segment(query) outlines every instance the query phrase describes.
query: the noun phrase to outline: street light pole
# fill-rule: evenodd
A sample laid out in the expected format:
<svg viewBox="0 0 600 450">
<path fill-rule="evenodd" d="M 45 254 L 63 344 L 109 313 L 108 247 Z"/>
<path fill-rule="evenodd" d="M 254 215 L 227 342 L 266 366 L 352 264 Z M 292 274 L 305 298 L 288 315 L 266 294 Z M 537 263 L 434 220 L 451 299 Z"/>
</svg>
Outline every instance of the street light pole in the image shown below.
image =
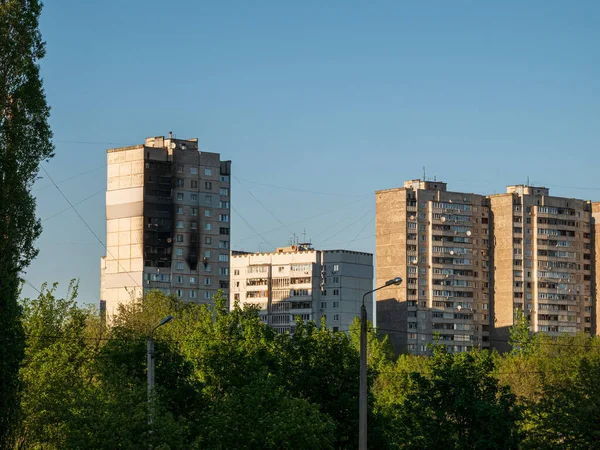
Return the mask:
<svg viewBox="0 0 600 450">
<path fill-rule="evenodd" d="M 169 322 L 174 318 L 170 315 L 167 315 L 157 326 L 153 328 L 147 339 L 147 373 L 148 395 L 148 399 L 147 397 L 149 411 L 148 412 L 148 424 L 150 427 L 153 423 L 154 417 L 154 409 L 152 400 L 155 383 L 155 364 L 154 341 L 153 336 L 155 331 L 161 326 Z"/>
<path fill-rule="evenodd" d="M 384 285 L 365 293 L 362 298 L 361 315 L 360 340 L 360 382 L 359 405 L 359 450 L 367 450 L 367 396 L 368 392 L 367 379 L 367 311 L 365 305 L 365 297 L 370 294 L 383 288 L 393 285 L 400 285 L 403 279 L 397 276 L 396 278 L 386 281 Z"/>
</svg>

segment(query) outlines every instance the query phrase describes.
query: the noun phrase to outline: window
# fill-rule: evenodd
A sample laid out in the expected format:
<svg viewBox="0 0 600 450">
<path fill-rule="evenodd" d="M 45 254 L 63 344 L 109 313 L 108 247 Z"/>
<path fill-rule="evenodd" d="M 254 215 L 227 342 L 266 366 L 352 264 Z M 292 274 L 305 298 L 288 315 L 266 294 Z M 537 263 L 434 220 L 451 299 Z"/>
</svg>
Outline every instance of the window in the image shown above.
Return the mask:
<svg viewBox="0 0 600 450">
<path fill-rule="evenodd" d="M 177 200 L 184 200 L 184 194 L 182 193 L 177 193 L 177 197 L 176 195 Z"/>
<path fill-rule="evenodd" d="M 197 202 L 198 200 L 198 195 L 194 193 L 193 192 L 190 196 L 190 200 L 193 202 Z"/>
<path fill-rule="evenodd" d="M 184 168 L 183 165 L 177 165 L 177 171 L 178 173 L 182 173 L 184 172 Z"/>
<path fill-rule="evenodd" d="M 339 302 L 333 302 L 333 308 L 335 309 L 339 308 Z"/>
<path fill-rule="evenodd" d="M 240 273 L 239 269 L 235 269 L 234 271 L 234 275 L 239 275 Z"/>
<path fill-rule="evenodd" d="M 206 236 L 205 239 L 205 244 L 212 244 L 212 237 L 208 236 Z"/>
<path fill-rule="evenodd" d="M 184 268 L 184 263 L 182 262 L 177 262 L 176 265 L 177 270 L 183 270 Z"/>
<path fill-rule="evenodd" d="M 227 289 L 229 287 L 229 283 L 228 281 L 220 280 L 219 283 L 219 287 L 222 289 Z"/>
<path fill-rule="evenodd" d="M 176 290 L 176 295 L 179 297 L 183 297 L 183 290 L 179 289 Z"/>
<path fill-rule="evenodd" d="M 179 229 L 183 229 L 184 227 L 184 222 L 182 221 L 177 221 L 176 224 L 176 228 Z"/>
<path fill-rule="evenodd" d="M 219 215 L 219 221 L 224 222 L 229 222 L 229 215 L 224 214 L 220 214 L 222 215 Z"/>
<path fill-rule="evenodd" d="M 321 302 L 321 309 L 326 309 L 327 305 L 327 303 L 325 302 Z"/>
<path fill-rule="evenodd" d="M 191 224 L 191 228 L 192 230 L 196 230 L 198 226 L 198 223 L 196 221 L 192 221 Z"/>
<path fill-rule="evenodd" d="M 212 196 L 208 195 L 206 195 L 205 198 L 205 203 L 208 204 L 212 204 Z"/>
<path fill-rule="evenodd" d="M 176 237 L 176 242 L 182 243 L 184 242 L 184 238 L 183 234 L 177 234 Z"/>
<path fill-rule="evenodd" d="M 179 256 L 183 256 L 183 248 L 176 248 L 176 255 Z"/>
<path fill-rule="evenodd" d="M 196 284 L 196 277 L 194 276 L 190 276 L 189 279 L 189 283 L 192 284 Z"/>
<path fill-rule="evenodd" d="M 205 182 L 205 189 L 210 190 L 212 189 L 212 182 Z"/>
<path fill-rule="evenodd" d="M 220 195 L 227 196 L 229 195 L 229 189 L 227 188 L 220 188 Z"/>
<path fill-rule="evenodd" d="M 209 291 L 205 291 L 204 294 L 204 298 L 210 300 L 211 298 L 211 293 Z"/>
<path fill-rule="evenodd" d="M 339 320 L 339 314 L 334 314 L 334 320 L 337 321 Z"/>
<path fill-rule="evenodd" d="M 191 180 L 191 188 L 193 189 L 197 189 L 198 187 L 198 181 L 196 180 Z"/>
<path fill-rule="evenodd" d="M 191 290 L 190 292 L 189 290 L 189 297 L 192 298 L 196 298 L 197 293 L 196 292 L 195 290 Z"/>
<path fill-rule="evenodd" d="M 192 216 L 197 216 L 198 214 L 198 208 L 192 208 L 191 207 L 190 212 Z"/>
<path fill-rule="evenodd" d="M 212 224 L 210 223 L 206 223 L 205 226 L 205 230 L 207 231 L 211 231 L 212 229 Z"/>
<path fill-rule="evenodd" d="M 177 206 L 177 214 L 181 214 L 185 213 L 183 211 L 183 207 L 181 206 Z"/>
<path fill-rule="evenodd" d="M 333 283 L 335 284 L 339 284 L 340 280 L 339 282 L 339 278 L 338 276 L 334 276 L 333 279 Z"/>
<path fill-rule="evenodd" d="M 220 201 L 219 206 L 224 209 L 229 209 L 230 206 L 229 201 Z"/>
<path fill-rule="evenodd" d="M 334 264 L 333 267 L 333 272 L 338 272 L 339 270 L 339 264 Z"/>
<path fill-rule="evenodd" d="M 334 289 L 333 291 L 333 295 L 339 295 L 339 289 Z"/>
<path fill-rule="evenodd" d="M 219 241 L 219 248 L 223 248 L 225 249 L 229 248 L 229 241 Z"/>
<path fill-rule="evenodd" d="M 204 257 L 206 258 L 210 258 L 211 256 L 211 252 L 210 250 L 206 250 L 204 253 Z"/>
<path fill-rule="evenodd" d="M 205 267 L 205 272 L 211 272 L 212 268 L 211 264 L 206 264 Z"/>
<path fill-rule="evenodd" d="M 184 187 L 184 180 L 180 178 L 178 178 L 177 181 L 177 187 Z"/>
<path fill-rule="evenodd" d="M 204 285 L 211 285 L 211 279 L 207 277 L 207 278 L 204 279 Z"/>
<path fill-rule="evenodd" d="M 227 254 L 219 254 L 219 261 L 222 262 L 228 262 L 229 260 L 229 255 Z"/>
<path fill-rule="evenodd" d="M 176 277 L 176 281 L 178 284 L 182 284 L 183 282 L 183 276 L 180 275 Z"/>
<path fill-rule="evenodd" d="M 221 175 L 220 177 L 220 181 L 223 182 L 229 182 L 230 179 L 229 176 L 225 175 Z"/>
<path fill-rule="evenodd" d="M 208 168 L 205 168 L 204 172 L 205 176 L 212 176 L 212 169 Z"/>
<path fill-rule="evenodd" d="M 327 294 L 327 290 L 322 290 L 321 293 L 322 296 L 326 296 Z"/>
<path fill-rule="evenodd" d="M 229 235 L 229 228 L 227 228 L 221 227 L 220 230 L 220 234 L 223 235 Z"/>
<path fill-rule="evenodd" d="M 198 173 L 198 168 L 196 167 L 191 167 L 190 169 L 190 173 L 194 175 L 197 175 Z"/>
<path fill-rule="evenodd" d="M 211 210 L 205 210 L 205 217 L 211 217 L 212 213 Z"/>
<path fill-rule="evenodd" d="M 221 267 L 219 270 L 219 274 L 222 275 L 227 275 L 229 274 L 229 270 L 230 269 L 226 268 Z"/>
</svg>

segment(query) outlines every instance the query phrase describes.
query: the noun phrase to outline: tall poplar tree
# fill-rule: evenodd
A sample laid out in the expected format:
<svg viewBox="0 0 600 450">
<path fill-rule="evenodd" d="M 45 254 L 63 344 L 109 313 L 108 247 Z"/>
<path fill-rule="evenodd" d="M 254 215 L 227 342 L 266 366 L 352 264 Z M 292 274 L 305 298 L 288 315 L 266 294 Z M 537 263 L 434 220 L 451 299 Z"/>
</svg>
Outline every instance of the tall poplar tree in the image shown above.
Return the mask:
<svg viewBox="0 0 600 450">
<path fill-rule="evenodd" d="M 20 310 L 18 303 L 20 275 L 37 253 L 34 242 L 41 232 L 41 225 L 35 214 L 35 200 L 31 194 L 31 188 L 38 174 L 40 163 L 53 156 L 52 134 L 48 122 L 49 110 L 43 89 L 38 62 L 46 53 L 39 29 L 39 19 L 43 3 L 37 0 L 0 0 L 0 265 L 0 448 L 10 448 L 11 429 L 18 420 L 19 398 L 18 369 L 24 353 L 24 335 L 20 320 Z"/>
</svg>

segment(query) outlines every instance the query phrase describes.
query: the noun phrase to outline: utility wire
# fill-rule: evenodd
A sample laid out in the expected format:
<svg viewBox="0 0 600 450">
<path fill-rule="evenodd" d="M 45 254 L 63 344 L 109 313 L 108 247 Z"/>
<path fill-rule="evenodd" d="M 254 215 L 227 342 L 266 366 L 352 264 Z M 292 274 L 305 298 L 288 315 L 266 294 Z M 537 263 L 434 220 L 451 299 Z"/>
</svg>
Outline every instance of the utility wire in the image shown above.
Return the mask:
<svg viewBox="0 0 600 450">
<path fill-rule="evenodd" d="M 320 217 L 327 215 L 334 211 L 345 208 L 345 207 L 365 200 L 363 198 L 356 200 L 354 200 L 339 207 L 331 209 L 313 216 L 293 222 L 286 226 L 290 226 L 294 225 L 314 219 Z M 237 240 L 238 243 L 262 235 L 258 234 L 250 236 Z M 265 232 L 265 234 L 271 233 L 279 230 L 285 227 L 279 227 Z M 362 197 L 366 197 L 366 195 L 372 195 L 370 194 L 366 194 Z"/>
<path fill-rule="evenodd" d="M 70 177 L 57 182 L 57 184 L 62 184 L 79 177 L 85 175 L 89 174 L 106 167 L 106 165 L 102 165 L 90 170 L 83 172 L 77 174 Z M 53 187 L 53 185 L 45 185 L 32 190 L 31 192 L 35 192 L 47 189 L 48 188 Z"/>
<path fill-rule="evenodd" d="M 253 197 L 257 202 L 258 203 L 278 222 L 291 234 L 293 234 L 293 232 L 289 229 L 287 225 L 286 225 L 268 208 L 250 191 L 244 187 L 240 180 L 236 177 L 234 175 L 234 179 L 245 189 L 247 193 Z"/>
<path fill-rule="evenodd" d="M 121 268 L 137 286 L 137 287 L 142 288 L 139 284 L 131 275 L 129 271 L 126 271 L 117 258 L 109 251 L 107 247 L 81 215 L 75 207 L 58 186 L 54 181 L 47 171 L 44 166 L 40 166 L 44 172 L 45 172 L 49 179 L 54 185 L 61 195 L 75 212 L 79 218 L 84 224 L 100 244 L 103 246 L 109 256 L 110 256 L 114 259 Z"/>
<path fill-rule="evenodd" d="M 105 191 L 104 189 L 101 190 L 73 204 L 73 206 L 74 206 L 78 205 L 88 200 Z M 51 219 L 56 216 L 61 214 L 71 209 L 71 207 L 69 207 L 57 212 L 50 216 L 42 220 L 42 222 L 45 222 Z"/>
<path fill-rule="evenodd" d="M 252 231 L 256 233 L 256 235 L 261 237 L 264 241 L 266 243 L 275 249 L 276 247 L 266 239 L 263 235 L 263 234 L 257 232 L 255 228 L 236 210 L 232 205 L 231 208 L 246 224 L 250 229 Z"/>
<path fill-rule="evenodd" d="M 347 196 L 345 197 L 354 196 L 360 196 L 363 194 L 348 194 L 336 193 L 324 192 L 308 190 L 299 189 L 276 185 L 259 182 L 248 180 L 241 180 L 243 181 L 254 184 L 268 187 L 286 190 L 307 193 L 319 195 L 342 196 Z"/>
<path fill-rule="evenodd" d="M 372 216 L 372 217 L 357 234 L 349 243 L 348 245 L 352 244 L 352 243 L 358 239 L 358 238 L 364 231 L 373 221 L 375 219 L 375 215 Z"/>
<path fill-rule="evenodd" d="M 323 241 L 322 241 L 320 245 L 323 245 L 328 241 L 354 225 L 365 217 L 371 212 L 369 211 L 368 211 L 356 220 L 352 222 L 345 227 L 330 236 Z"/>
</svg>

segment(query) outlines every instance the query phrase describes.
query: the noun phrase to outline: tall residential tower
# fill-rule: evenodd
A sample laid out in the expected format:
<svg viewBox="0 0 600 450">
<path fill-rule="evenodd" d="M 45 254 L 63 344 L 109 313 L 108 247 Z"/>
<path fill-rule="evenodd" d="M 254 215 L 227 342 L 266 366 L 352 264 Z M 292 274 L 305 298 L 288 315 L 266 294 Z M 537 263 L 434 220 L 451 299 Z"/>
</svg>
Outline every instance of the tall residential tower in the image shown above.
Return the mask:
<svg viewBox="0 0 600 450">
<path fill-rule="evenodd" d="M 144 144 L 107 150 L 106 237 L 107 253 L 101 262 L 101 298 L 109 315 L 114 314 L 118 304 L 129 302 L 151 289 L 158 289 L 190 301 L 207 303 L 220 287 L 227 293 L 229 280 L 230 190 L 231 161 L 221 161 L 219 154 L 199 151 L 197 139 L 176 139 L 171 136 L 147 138 Z"/>
<path fill-rule="evenodd" d="M 493 313 L 494 321 L 493 340 L 498 343 L 497 347 L 505 350 L 509 335 L 509 329 L 514 323 L 514 314 L 517 309 L 523 310 L 530 322 L 531 331 L 558 335 L 566 333 L 592 332 L 592 310 L 593 304 L 592 279 L 592 206 L 590 201 L 550 196 L 548 188 L 519 185 L 507 187 L 507 193 L 490 196 L 494 242 L 494 280 Z"/>
<path fill-rule="evenodd" d="M 514 325 L 517 311 L 522 310 L 529 322 L 531 331 L 557 335 L 581 332 L 598 334 L 598 310 L 596 298 L 596 278 L 598 261 L 594 251 L 594 239 L 599 206 L 585 200 L 549 196 L 548 188 L 519 185 L 507 187 L 507 193 L 487 196 L 447 191 L 444 182 L 413 180 L 404 183 L 404 187 L 376 192 L 377 214 L 377 286 L 396 275 L 405 278 L 405 284 L 379 291 L 377 298 L 377 326 L 389 334 L 396 351 L 425 352 L 434 335 L 451 351 L 467 351 L 472 347 L 508 349 L 509 328 Z"/>
<path fill-rule="evenodd" d="M 413 180 L 404 183 L 404 188 L 384 190 L 376 192 L 376 285 L 380 286 L 387 280 L 399 276 L 405 280 L 399 287 L 389 287 L 377 292 L 377 327 L 389 335 L 395 350 L 422 354 L 428 351 L 427 344 L 432 343 L 435 334 L 439 335 L 440 342 L 446 345 L 450 351 L 467 351 L 474 347 L 489 348 L 489 294 L 490 248 L 488 200 L 482 195 L 448 192 L 444 182 Z"/>
</svg>

